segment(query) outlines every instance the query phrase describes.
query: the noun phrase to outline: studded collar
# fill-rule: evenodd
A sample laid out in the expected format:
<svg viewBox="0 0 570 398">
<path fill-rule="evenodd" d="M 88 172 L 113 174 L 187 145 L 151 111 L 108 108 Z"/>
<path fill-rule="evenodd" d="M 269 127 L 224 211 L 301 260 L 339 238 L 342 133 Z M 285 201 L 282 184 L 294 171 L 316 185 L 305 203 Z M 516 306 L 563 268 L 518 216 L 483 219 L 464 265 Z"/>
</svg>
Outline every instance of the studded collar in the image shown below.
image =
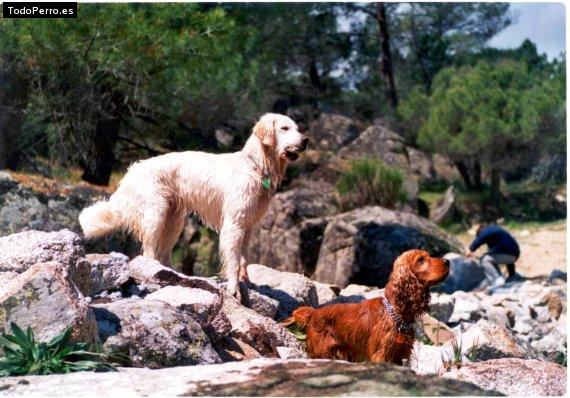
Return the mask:
<svg viewBox="0 0 570 398">
<path fill-rule="evenodd" d="M 394 308 L 390 302 L 386 297 L 382 297 L 384 306 L 388 314 L 394 322 L 399 332 L 405 335 L 413 337 L 415 333 L 414 322 L 408 322 L 403 320 L 400 315 L 396 312 Z"/>
</svg>

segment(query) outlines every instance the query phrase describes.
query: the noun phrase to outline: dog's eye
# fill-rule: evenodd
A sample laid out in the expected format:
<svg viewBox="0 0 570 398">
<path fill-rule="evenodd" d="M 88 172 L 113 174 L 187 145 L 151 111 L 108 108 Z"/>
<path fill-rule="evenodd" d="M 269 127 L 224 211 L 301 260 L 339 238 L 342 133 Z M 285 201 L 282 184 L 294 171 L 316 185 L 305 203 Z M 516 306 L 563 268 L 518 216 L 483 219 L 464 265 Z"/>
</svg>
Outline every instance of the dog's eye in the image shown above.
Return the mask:
<svg viewBox="0 0 570 398">
<path fill-rule="evenodd" d="M 285 131 L 289 130 L 289 127 L 288 126 L 284 126 L 283 128 L 282 126 L 282 130 L 286 130 Z"/>
<path fill-rule="evenodd" d="M 419 257 L 417 261 L 418 264 L 423 264 L 425 260 L 425 257 L 421 256 L 423 257 Z"/>
</svg>

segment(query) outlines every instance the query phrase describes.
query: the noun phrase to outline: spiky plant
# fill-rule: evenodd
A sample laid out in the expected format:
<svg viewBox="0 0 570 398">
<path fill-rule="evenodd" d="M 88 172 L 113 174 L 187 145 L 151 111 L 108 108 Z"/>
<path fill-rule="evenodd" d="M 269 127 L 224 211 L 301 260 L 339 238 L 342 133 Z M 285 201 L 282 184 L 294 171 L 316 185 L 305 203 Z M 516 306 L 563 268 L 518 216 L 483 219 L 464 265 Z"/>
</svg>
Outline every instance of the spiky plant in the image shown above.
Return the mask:
<svg viewBox="0 0 570 398">
<path fill-rule="evenodd" d="M 112 371 L 116 370 L 110 361 L 111 356 L 107 353 L 94 351 L 92 345 L 85 343 L 72 343 L 68 341 L 71 334 L 71 327 L 56 336 L 50 342 L 37 342 L 32 329 L 28 327 L 26 333 L 14 323 L 10 325 L 11 333 L 3 334 L 0 341 L 0 376 L 43 375 L 59 373 L 66 373 L 80 371 Z"/>
<path fill-rule="evenodd" d="M 477 340 L 472 343 L 472 346 L 467 358 L 470 362 L 474 362 L 477 360 L 478 356 L 478 348 L 479 350 L 478 340 Z"/>
<path fill-rule="evenodd" d="M 457 341 L 457 339 L 453 339 L 451 342 L 453 353 L 453 361 L 455 365 L 460 366 L 462 363 L 462 341 Z"/>
</svg>

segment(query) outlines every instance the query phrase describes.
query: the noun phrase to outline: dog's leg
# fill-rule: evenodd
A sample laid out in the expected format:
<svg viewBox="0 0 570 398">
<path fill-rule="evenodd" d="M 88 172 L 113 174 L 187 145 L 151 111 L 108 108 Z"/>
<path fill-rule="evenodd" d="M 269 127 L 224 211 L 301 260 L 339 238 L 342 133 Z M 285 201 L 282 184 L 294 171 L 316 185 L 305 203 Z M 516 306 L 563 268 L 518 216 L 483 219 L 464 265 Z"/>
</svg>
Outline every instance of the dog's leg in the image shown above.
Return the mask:
<svg viewBox="0 0 570 398">
<path fill-rule="evenodd" d="M 246 257 L 248 254 L 248 247 L 251 233 L 250 229 L 245 232 L 244 239 L 242 245 L 240 265 L 239 280 L 240 282 L 249 283 L 249 277 L 247 271 L 247 265 L 249 264 Z"/>
<path fill-rule="evenodd" d="M 222 263 L 222 275 L 227 278 L 227 288 L 230 294 L 237 298 L 239 300 L 241 300 L 241 295 L 239 289 L 239 279 L 240 265 L 242 254 L 242 247 L 245 236 L 245 229 L 230 221 L 226 221 L 222 226 L 220 233 L 220 251 Z"/>
<path fill-rule="evenodd" d="M 171 266 L 171 259 L 172 251 L 179 238 L 186 221 L 185 212 L 180 210 L 168 216 L 163 226 L 162 240 L 160 241 L 157 256 L 158 260 L 165 266 Z"/>
<path fill-rule="evenodd" d="M 143 256 L 162 262 L 165 259 L 159 258 L 161 254 L 160 244 L 163 239 L 165 222 L 168 217 L 168 203 L 165 201 L 157 201 L 151 205 L 149 203 L 144 211 L 144 212 L 140 221 L 140 227 L 142 234 L 141 238 L 143 249 Z"/>
<path fill-rule="evenodd" d="M 308 353 L 311 358 L 332 359 L 342 359 L 346 360 L 346 357 L 341 355 L 340 344 L 334 337 L 331 331 L 326 329 L 320 332 L 315 331 L 314 328 L 309 325 L 306 332 L 307 346 Z"/>
</svg>

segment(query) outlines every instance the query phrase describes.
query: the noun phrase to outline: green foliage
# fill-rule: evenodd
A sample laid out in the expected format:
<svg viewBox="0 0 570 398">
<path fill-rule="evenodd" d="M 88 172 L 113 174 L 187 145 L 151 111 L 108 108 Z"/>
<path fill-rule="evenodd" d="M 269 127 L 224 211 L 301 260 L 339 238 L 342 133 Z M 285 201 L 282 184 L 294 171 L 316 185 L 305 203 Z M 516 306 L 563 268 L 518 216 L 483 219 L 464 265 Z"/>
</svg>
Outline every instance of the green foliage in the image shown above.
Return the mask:
<svg viewBox="0 0 570 398">
<path fill-rule="evenodd" d="M 79 4 L 80 19 L 3 19 L 0 25 L 0 62 L 2 67 L 17 71 L 27 83 L 27 96 L 22 102 L 24 121 L 22 131 L 35 136 L 31 141 L 46 141 L 50 158 L 66 163 L 87 164 L 97 159 L 104 143 L 111 152 L 116 142 L 151 141 L 155 147 L 162 144 L 169 146 L 205 144 L 196 130 L 208 130 L 214 124 L 231 116 L 235 107 L 246 113 L 242 99 L 248 98 L 247 83 L 256 72 L 255 68 L 244 64 L 239 37 L 232 34 L 235 24 L 220 7 L 205 11 L 197 4 Z M 114 162 L 111 153 L 108 162 Z"/>
<path fill-rule="evenodd" d="M 474 362 L 477 360 L 479 352 L 478 351 L 479 347 L 477 339 L 476 341 L 474 341 L 468 355 L 467 354 L 467 358 L 470 362 Z"/>
<path fill-rule="evenodd" d="M 109 361 L 109 355 L 101 352 L 90 351 L 90 345 L 85 343 L 70 343 L 69 339 L 71 332 L 71 327 L 48 342 L 37 342 L 30 326 L 25 332 L 15 324 L 11 322 L 11 333 L 4 334 L 0 340 L 0 350 L 4 356 L 0 358 L 0 377 L 28 375 L 44 375 L 58 373 L 66 373 L 80 371 L 111 371 L 115 369 Z"/>
<path fill-rule="evenodd" d="M 400 202 L 405 201 L 405 194 L 403 190 L 404 177 L 401 171 L 395 168 L 386 165 L 381 161 L 377 159 L 358 159 L 350 161 L 348 168 L 339 179 L 336 186 L 338 194 L 340 195 L 340 205 L 343 210 L 347 210 L 368 205 L 377 205 L 389 208 L 393 208 Z"/>
<path fill-rule="evenodd" d="M 456 364 L 461 364 L 462 362 L 462 343 L 460 340 L 458 343 L 457 339 L 453 339 L 451 342 L 452 346 L 453 356 L 453 362 Z"/>
<path fill-rule="evenodd" d="M 402 102 L 400 112 L 404 120 L 412 126 L 420 126 L 418 143 L 427 150 L 443 153 L 458 161 L 476 160 L 493 173 L 513 169 L 523 162 L 535 158 L 542 153 L 555 147 L 561 148 L 565 140 L 565 75 L 558 67 L 545 75 L 531 72 L 525 63 L 505 60 L 495 64 L 480 62 L 475 65 L 444 69 L 434 79 L 430 97 L 418 91 L 414 92 L 408 100 Z M 492 193 L 496 193 L 498 180 L 491 180 Z"/>
<path fill-rule="evenodd" d="M 522 128 L 509 128 L 510 121 L 491 124 L 488 116 L 480 124 L 477 118 L 487 109 L 473 107 L 479 113 L 470 120 L 481 130 L 497 128 L 511 137 L 516 130 L 525 146 L 535 126 L 553 151 L 565 149 L 565 63 L 549 63 L 528 40 L 517 50 L 486 49 L 487 40 L 510 24 L 509 3 L 389 3 L 385 4 L 397 92 L 402 102 L 395 114 L 385 101 L 385 85 L 379 60 L 382 54 L 375 3 L 258 3 L 80 4 L 78 19 L 0 19 L 0 81 L 6 88 L 1 94 L 5 110 L 2 121 L 8 128 L 0 132 L 0 166 L 18 167 L 38 156 L 51 159 L 50 165 L 79 166 L 86 172 L 82 177 L 96 183 L 107 183 L 111 171 L 128 165 L 132 160 L 173 150 L 201 149 L 231 150 L 242 144 L 254 118 L 262 113 L 302 105 L 334 110 L 369 120 L 376 117 L 401 118 L 407 138 L 414 142 L 420 129 L 432 135 L 441 119 L 457 119 L 465 108 L 470 110 L 478 94 L 482 101 L 490 97 L 488 108 L 499 107 L 494 116 L 505 114 Z M 516 83 L 500 99 L 494 90 L 488 92 L 485 80 L 465 86 L 467 104 L 451 110 L 462 97 L 452 93 L 459 90 L 456 75 L 472 70 L 483 72 L 477 61 L 500 62 L 511 59 L 527 66 L 531 82 L 528 95 L 520 97 Z M 215 129 L 239 121 L 231 149 L 216 142 Z M 439 111 L 433 93 L 441 92 L 449 87 Z M 459 138 L 449 143 L 452 148 L 461 140 L 461 151 L 472 147 Z M 444 135 L 427 139 L 434 144 L 447 141 Z M 477 136 L 473 151 L 480 150 L 482 137 Z M 445 128 L 457 126 L 449 120 Z M 486 136 L 479 131 L 470 134 Z"/>
<path fill-rule="evenodd" d="M 299 341 L 304 342 L 306 341 L 306 332 L 300 328 L 298 324 L 293 324 L 287 327 L 288 331 L 295 335 L 295 336 Z"/>
<path fill-rule="evenodd" d="M 451 340 L 452 350 L 452 358 L 447 357 L 447 359 L 442 352 L 441 356 L 442 362 L 444 369 L 448 370 L 454 367 L 460 368 L 462 366 L 463 362 L 462 346 L 462 342 L 454 338 Z"/>
</svg>

